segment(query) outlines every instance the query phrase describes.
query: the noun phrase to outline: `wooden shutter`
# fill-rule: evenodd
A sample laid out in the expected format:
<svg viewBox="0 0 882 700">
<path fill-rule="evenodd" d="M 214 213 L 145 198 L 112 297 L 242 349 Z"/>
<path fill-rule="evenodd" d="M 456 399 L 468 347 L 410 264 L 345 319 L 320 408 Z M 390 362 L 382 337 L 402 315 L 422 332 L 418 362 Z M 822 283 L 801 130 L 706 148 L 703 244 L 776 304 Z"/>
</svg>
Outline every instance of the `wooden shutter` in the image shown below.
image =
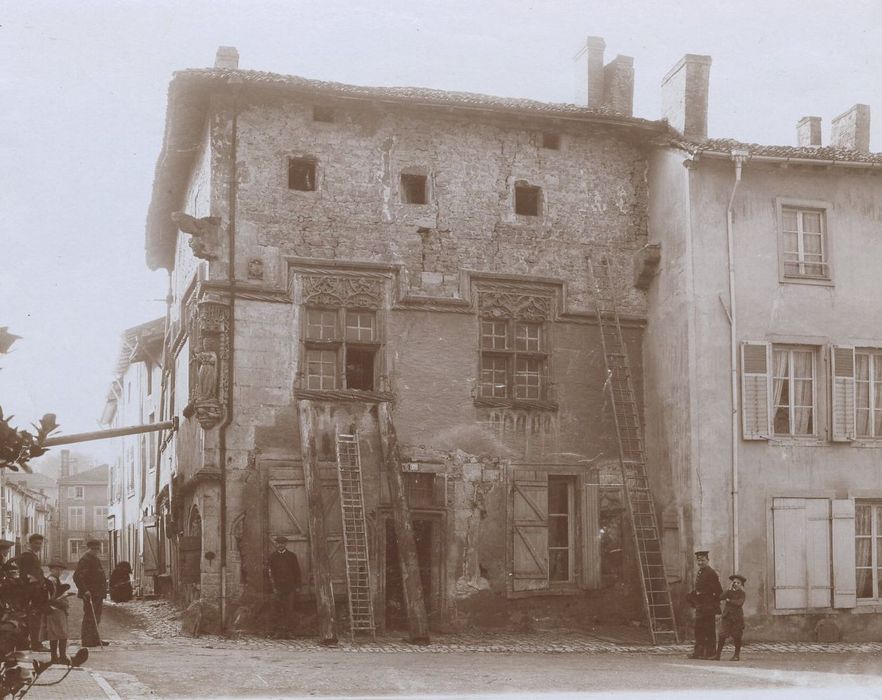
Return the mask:
<svg viewBox="0 0 882 700">
<path fill-rule="evenodd" d="M 311 564 L 308 552 L 307 498 L 304 482 L 302 478 L 272 478 L 268 480 L 268 506 L 267 511 L 269 540 L 281 534 L 289 539 L 288 547 L 297 557 L 301 569 L 303 586 L 308 587 L 312 583 Z"/>
<path fill-rule="evenodd" d="M 584 489 L 583 522 L 584 539 L 583 558 L 583 587 L 589 589 L 600 589 L 602 585 L 601 554 L 601 538 L 599 516 L 599 504 L 600 498 L 598 485 L 586 485 Z"/>
<path fill-rule="evenodd" d="M 158 569 L 159 556 L 158 539 L 158 529 L 156 525 L 143 527 L 143 573 L 146 575 L 153 575 L 157 573 Z"/>
<path fill-rule="evenodd" d="M 856 431 L 855 408 L 855 358 L 854 348 L 849 346 L 831 346 L 830 351 L 832 380 L 831 384 L 832 398 L 832 441 L 846 441 L 853 439 Z"/>
<path fill-rule="evenodd" d="M 181 538 L 178 545 L 181 576 L 181 583 L 201 583 L 201 561 L 202 549 L 201 536 L 196 536 L 186 536 Z"/>
<path fill-rule="evenodd" d="M 331 579 L 335 592 L 346 593 L 346 571 L 345 552 L 343 544 L 343 532 L 342 513 L 338 481 L 328 481 L 322 480 L 322 501 L 325 531 Z"/>
<path fill-rule="evenodd" d="M 518 470 L 513 473 L 511 485 L 509 519 L 512 542 L 511 555 L 511 592 L 549 589 L 548 534 L 548 497 L 547 474 L 543 472 Z"/>
<path fill-rule="evenodd" d="M 855 503 L 850 499 L 832 500 L 832 535 L 833 557 L 833 608 L 856 608 L 855 531 Z"/>
<path fill-rule="evenodd" d="M 829 500 L 822 499 L 777 498 L 773 500 L 773 530 L 775 574 L 775 609 L 828 608 L 831 601 Z"/>
<path fill-rule="evenodd" d="M 757 440 L 768 439 L 771 431 L 770 424 L 770 400 L 769 344 L 765 342 L 742 342 L 741 347 L 741 399 L 743 438 L 747 440 Z"/>
<path fill-rule="evenodd" d="M 804 533 L 806 551 L 808 608 L 830 608 L 832 603 L 832 593 L 830 523 L 830 500 L 821 498 L 805 499 L 806 509 L 806 523 Z"/>
</svg>

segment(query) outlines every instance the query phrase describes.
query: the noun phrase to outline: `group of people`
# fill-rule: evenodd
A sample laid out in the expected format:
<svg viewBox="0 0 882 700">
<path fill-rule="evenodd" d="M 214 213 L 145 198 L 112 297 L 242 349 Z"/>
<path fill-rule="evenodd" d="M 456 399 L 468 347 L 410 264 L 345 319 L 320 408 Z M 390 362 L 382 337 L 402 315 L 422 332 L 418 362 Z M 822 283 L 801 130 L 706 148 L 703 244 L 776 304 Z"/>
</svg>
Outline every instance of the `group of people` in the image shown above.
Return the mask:
<svg viewBox="0 0 882 700">
<path fill-rule="evenodd" d="M 693 653 L 687 658 L 720 660 L 726 641 L 731 637 L 734 647 L 734 653 L 730 660 L 739 661 L 744 627 L 743 607 L 746 596 L 744 589 L 747 580 L 743 575 L 736 573 L 729 576 L 730 587 L 724 592 L 717 573 L 709 564 L 709 551 L 702 550 L 694 553 L 698 569 L 693 589 L 686 598 L 695 609 L 695 643 Z M 721 624 L 718 636 L 716 630 L 716 618 L 721 614 Z M 725 603 L 725 608 L 721 610 L 721 603 Z"/>
<path fill-rule="evenodd" d="M 44 536 L 36 532 L 28 537 L 28 549 L 16 557 L 19 578 L 27 587 L 28 640 L 32 651 L 50 651 L 52 663 L 68 663 L 67 648 L 69 633 L 68 625 L 70 585 L 61 581 L 65 565 L 54 560 L 48 564 L 49 575 L 45 576 L 41 558 Z M 108 591 L 107 579 L 99 556 L 101 544 L 99 540 L 89 540 L 87 544 L 87 550 L 80 559 L 73 575 L 77 595 L 83 602 L 83 617 L 81 629 L 81 645 L 86 647 L 105 646 L 109 643 L 102 641 L 98 629 L 102 615 L 103 603 Z M 0 562 L 5 561 L 14 543 L 8 540 L 0 540 Z M 49 641 L 49 649 L 44 646 L 43 641 Z"/>
</svg>

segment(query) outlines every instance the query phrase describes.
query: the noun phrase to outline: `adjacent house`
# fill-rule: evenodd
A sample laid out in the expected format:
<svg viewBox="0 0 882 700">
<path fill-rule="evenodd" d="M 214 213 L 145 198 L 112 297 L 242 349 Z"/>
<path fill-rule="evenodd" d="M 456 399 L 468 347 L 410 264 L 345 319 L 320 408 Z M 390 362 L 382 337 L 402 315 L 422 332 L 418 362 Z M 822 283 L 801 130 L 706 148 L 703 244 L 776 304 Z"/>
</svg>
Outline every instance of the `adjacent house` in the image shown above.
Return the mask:
<svg viewBox="0 0 882 700">
<path fill-rule="evenodd" d="M 79 471 L 72 470 L 70 456 L 68 450 L 62 450 L 61 476 L 58 482 L 58 527 L 53 552 L 67 568 L 73 570 L 86 550 L 86 543 L 93 538 L 102 542 L 99 555 L 105 568 L 108 566 L 107 523 L 108 506 L 107 502 L 108 466 L 102 465 Z"/>
<path fill-rule="evenodd" d="M 104 527 L 107 532 L 110 564 L 114 566 L 123 560 L 131 564 L 133 585 L 137 594 L 151 594 L 155 592 L 160 572 L 157 568 L 158 537 L 155 511 L 157 475 L 157 432 L 148 432 L 115 438 L 117 458 L 110 468 L 106 501 L 107 517 Z M 126 330 L 123 334 L 115 378 L 108 393 L 101 423 L 109 428 L 138 426 L 157 422 L 165 318 L 160 318 Z"/>
<path fill-rule="evenodd" d="M 54 482 L 39 474 L 19 473 L 4 469 L 0 475 L 0 538 L 14 542 L 14 555 L 20 554 L 28 548 L 28 536 L 35 533 L 44 535 L 44 551 L 50 553 L 54 538 L 51 527 L 56 505 Z"/>
</svg>

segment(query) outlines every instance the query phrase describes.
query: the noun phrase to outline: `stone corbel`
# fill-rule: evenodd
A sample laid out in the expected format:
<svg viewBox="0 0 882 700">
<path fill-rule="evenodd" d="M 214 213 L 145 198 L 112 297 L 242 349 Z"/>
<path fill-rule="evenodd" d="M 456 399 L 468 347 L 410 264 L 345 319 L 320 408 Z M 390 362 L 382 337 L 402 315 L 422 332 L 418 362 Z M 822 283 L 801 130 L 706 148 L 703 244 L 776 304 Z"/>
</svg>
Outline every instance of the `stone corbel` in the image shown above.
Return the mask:
<svg viewBox="0 0 882 700">
<path fill-rule="evenodd" d="M 189 243 L 194 255 L 198 258 L 206 260 L 214 260 L 219 257 L 220 247 L 219 231 L 221 221 L 220 217 L 210 217 L 196 218 L 183 212 L 176 212 L 171 214 L 171 218 L 180 231 L 191 236 Z"/>
<path fill-rule="evenodd" d="M 656 273 L 661 260 L 660 244 L 647 244 L 636 253 L 633 258 L 634 270 L 634 286 L 640 289 L 648 289 L 652 279 Z"/>
</svg>

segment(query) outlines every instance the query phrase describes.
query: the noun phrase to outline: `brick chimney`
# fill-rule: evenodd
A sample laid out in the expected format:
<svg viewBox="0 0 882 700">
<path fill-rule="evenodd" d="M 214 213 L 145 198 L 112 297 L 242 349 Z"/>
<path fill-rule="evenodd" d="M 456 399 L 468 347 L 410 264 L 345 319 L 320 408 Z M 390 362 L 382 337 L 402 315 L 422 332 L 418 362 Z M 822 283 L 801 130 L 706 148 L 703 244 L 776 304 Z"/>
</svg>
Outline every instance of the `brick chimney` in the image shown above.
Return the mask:
<svg viewBox="0 0 882 700">
<path fill-rule="evenodd" d="M 214 66 L 215 69 L 225 69 L 234 70 L 238 69 L 239 53 L 235 47 L 225 46 L 220 46 L 217 50 Z"/>
<path fill-rule="evenodd" d="M 603 105 L 614 111 L 629 116 L 633 115 L 634 78 L 633 57 L 621 55 L 617 55 L 611 62 L 604 67 L 604 92 Z"/>
<path fill-rule="evenodd" d="M 604 86 L 604 59 L 605 41 L 602 37 L 588 36 L 584 47 L 578 52 L 574 58 L 576 73 L 576 98 L 578 103 L 586 105 L 590 108 L 600 108 L 603 102 Z"/>
<path fill-rule="evenodd" d="M 822 147 L 821 122 L 821 117 L 813 116 L 805 116 L 798 121 L 797 126 L 797 145 L 803 147 Z"/>
<path fill-rule="evenodd" d="M 60 473 L 61 479 L 67 479 L 70 475 L 70 451 L 67 449 L 63 449 L 61 452 L 61 468 Z"/>
<path fill-rule="evenodd" d="M 686 54 L 669 72 L 662 81 L 662 116 L 667 119 L 671 126 L 682 133 L 686 139 L 693 141 L 704 141 L 707 137 L 707 118 L 709 75 L 712 60 L 710 56 Z"/>
<path fill-rule="evenodd" d="M 630 116 L 633 114 L 634 70 L 632 57 L 620 55 L 604 66 L 605 40 L 600 37 L 588 36 L 585 45 L 574 57 L 576 77 L 576 104 L 581 104 L 593 109 L 604 108 Z"/>
<path fill-rule="evenodd" d="M 832 120 L 831 133 L 831 146 L 863 152 L 869 152 L 870 130 L 870 106 L 863 104 L 856 104 L 850 109 Z"/>
</svg>

